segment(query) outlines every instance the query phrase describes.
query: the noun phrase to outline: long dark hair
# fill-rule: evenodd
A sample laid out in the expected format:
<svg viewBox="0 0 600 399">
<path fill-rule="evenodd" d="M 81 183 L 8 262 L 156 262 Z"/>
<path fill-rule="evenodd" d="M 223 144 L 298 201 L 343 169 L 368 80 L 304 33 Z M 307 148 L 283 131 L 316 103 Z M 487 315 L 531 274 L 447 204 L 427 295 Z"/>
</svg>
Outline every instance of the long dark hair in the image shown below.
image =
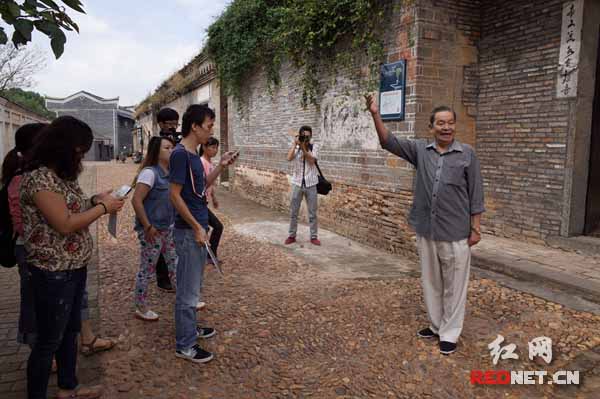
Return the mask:
<svg viewBox="0 0 600 399">
<path fill-rule="evenodd" d="M 199 156 L 201 156 L 202 157 L 204 155 L 205 147 L 213 146 L 214 145 L 219 146 L 219 140 L 214 137 L 210 137 L 207 142 L 206 144 L 202 144 L 198 152 Z"/>
<path fill-rule="evenodd" d="M 162 143 L 163 140 L 168 140 L 171 144 L 176 145 L 171 138 L 166 136 L 152 136 L 149 142 L 146 155 L 143 160 L 138 170 L 138 173 L 134 179 L 132 186 L 135 186 L 137 182 L 137 177 L 142 170 L 147 167 L 156 166 L 159 161 L 159 156 Z"/>
<path fill-rule="evenodd" d="M 93 140 L 93 134 L 91 128 L 84 122 L 71 116 L 61 116 L 56 119 L 41 132 L 38 142 L 33 149 L 32 160 L 26 169 L 31 170 L 43 165 L 51 169 L 63 180 L 75 181 L 83 169 L 82 161 L 85 154 L 91 147 Z"/>
<path fill-rule="evenodd" d="M 8 185 L 14 176 L 18 174 L 22 171 L 30 157 L 32 148 L 37 137 L 42 129 L 48 125 L 44 123 L 33 123 L 20 126 L 15 133 L 15 147 L 8 152 L 4 159 L 2 166 L 2 185 Z"/>
</svg>

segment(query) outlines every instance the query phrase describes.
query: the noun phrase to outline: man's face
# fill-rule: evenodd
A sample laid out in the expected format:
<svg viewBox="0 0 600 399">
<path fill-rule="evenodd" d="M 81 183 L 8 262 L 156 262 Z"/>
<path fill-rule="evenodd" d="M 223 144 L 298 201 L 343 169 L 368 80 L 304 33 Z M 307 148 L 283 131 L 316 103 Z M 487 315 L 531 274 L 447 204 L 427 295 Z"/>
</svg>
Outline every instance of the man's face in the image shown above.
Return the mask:
<svg viewBox="0 0 600 399">
<path fill-rule="evenodd" d="M 200 144 L 206 144 L 209 138 L 213 135 L 213 131 L 214 123 L 215 122 L 214 118 L 205 117 L 203 123 L 199 125 L 195 123 L 192 124 L 192 131 L 196 136 Z"/>
<path fill-rule="evenodd" d="M 175 133 L 177 128 L 179 124 L 178 120 L 173 120 L 169 121 L 159 122 L 158 124 L 162 132 L 163 131 L 168 132 Z"/>
<path fill-rule="evenodd" d="M 431 131 L 437 143 L 445 146 L 449 145 L 453 142 L 455 134 L 455 121 L 453 112 L 447 111 L 442 111 L 436 113 L 434 117 L 434 122 L 431 128 Z"/>
</svg>

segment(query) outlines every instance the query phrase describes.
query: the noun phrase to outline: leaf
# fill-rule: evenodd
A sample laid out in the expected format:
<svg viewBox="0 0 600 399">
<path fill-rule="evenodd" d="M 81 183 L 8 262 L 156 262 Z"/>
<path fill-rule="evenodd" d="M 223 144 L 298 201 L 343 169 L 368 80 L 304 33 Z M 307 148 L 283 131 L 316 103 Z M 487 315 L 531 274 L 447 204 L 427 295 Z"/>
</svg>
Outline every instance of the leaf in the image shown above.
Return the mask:
<svg viewBox="0 0 600 399">
<path fill-rule="evenodd" d="M 10 13 L 14 18 L 18 18 L 20 15 L 21 14 L 21 10 L 19 5 L 13 1 L 7 1 L 6 4 L 7 8 Z"/>
<path fill-rule="evenodd" d="M 64 50 L 64 45 L 66 41 L 66 37 L 64 33 L 60 30 L 57 30 L 53 36 L 51 40 L 51 46 L 53 51 L 56 58 L 57 60 L 63 54 Z"/>
<path fill-rule="evenodd" d="M 60 6 L 52 0 L 39 0 L 40 2 L 53 9 L 60 12 L 61 10 Z"/>
<path fill-rule="evenodd" d="M 77 11 L 85 14 L 85 11 L 83 10 L 81 2 L 78 0 L 61 0 L 69 7 Z"/>
<path fill-rule="evenodd" d="M 8 39 L 8 38 L 3 28 L 1 26 L 0 29 L 0 44 L 4 45 L 5 44 L 7 43 Z"/>
<path fill-rule="evenodd" d="M 46 20 L 36 20 L 38 21 L 34 21 L 35 28 L 46 35 L 51 38 L 56 32 L 59 29 L 56 24 L 53 23 Z"/>
<path fill-rule="evenodd" d="M 17 48 L 21 45 L 23 45 L 27 44 L 28 40 L 17 30 L 16 29 L 13 33 L 12 37 L 12 41 L 16 48 L 17 46 Z"/>
<path fill-rule="evenodd" d="M 25 19 L 19 19 L 15 22 L 14 26 L 16 30 L 20 33 L 22 37 L 26 39 L 26 42 L 31 41 L 31 37 L 34 26 L 33 22 L 29 20 Z"/>
</svg>

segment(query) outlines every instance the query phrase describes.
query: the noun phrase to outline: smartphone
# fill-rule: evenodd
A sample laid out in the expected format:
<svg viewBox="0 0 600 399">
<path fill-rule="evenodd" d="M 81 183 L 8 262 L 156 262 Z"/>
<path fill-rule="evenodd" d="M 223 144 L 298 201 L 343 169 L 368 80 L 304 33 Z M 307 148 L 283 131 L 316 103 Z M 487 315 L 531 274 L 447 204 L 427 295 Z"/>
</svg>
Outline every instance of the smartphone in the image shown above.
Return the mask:
<svg viewBox="0 0 600 399">
<path fill-rule="evenodd" d="M 122 185 L 120 188 L 113 192 L 113 196 L 120 199 L 125 197 L 129 194 L 132 189 L 132 187 L 127 185 Z"/>
</svg>

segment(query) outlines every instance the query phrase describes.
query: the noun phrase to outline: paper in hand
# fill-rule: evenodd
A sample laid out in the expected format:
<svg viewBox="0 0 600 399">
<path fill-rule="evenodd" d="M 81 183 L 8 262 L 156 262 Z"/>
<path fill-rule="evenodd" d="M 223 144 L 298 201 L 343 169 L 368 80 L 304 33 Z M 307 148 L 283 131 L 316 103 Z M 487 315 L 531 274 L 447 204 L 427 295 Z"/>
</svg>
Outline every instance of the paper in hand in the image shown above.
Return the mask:
<svg viewBox="0 0 600 399">
<path fill-rule="evenodd" d="M 113 213 L 109 215 L 108 226 L 108 230 L 111 235 L 115 238 L 116 238 L 117 228 L 117 213 Z"/>
<path fill-rule="evenodd" d="M 205 242 L 205 246 L 207 250 L 207 252 L 212 261 L 214 266 L 221 276 L 225 275 L 224 274 L 218 262 L 218 260 L 214 253 L 208 244 L 208 243 Z"/>
</svg>

